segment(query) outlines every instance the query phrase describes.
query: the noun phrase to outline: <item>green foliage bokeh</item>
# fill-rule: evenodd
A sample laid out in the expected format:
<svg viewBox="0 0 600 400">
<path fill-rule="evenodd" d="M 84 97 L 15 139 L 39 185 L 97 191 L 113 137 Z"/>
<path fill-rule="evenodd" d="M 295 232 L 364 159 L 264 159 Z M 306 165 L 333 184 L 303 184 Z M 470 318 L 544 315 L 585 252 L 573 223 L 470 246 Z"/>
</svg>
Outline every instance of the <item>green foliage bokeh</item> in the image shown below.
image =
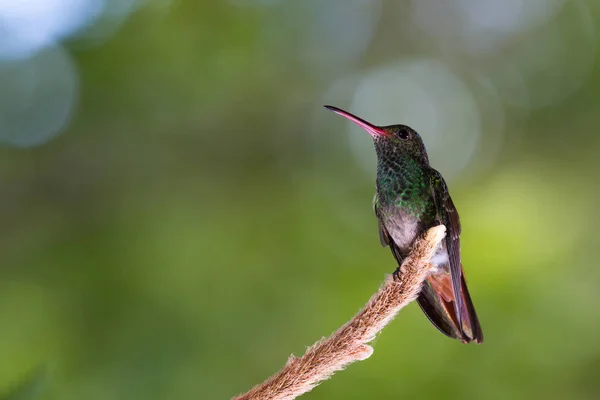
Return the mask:
<svg viewBox="0 0 600 400">
<path fill-rule="evenodd" d="M 40 366 L 46 371 L 40 399 L 226 399 L 257 384 L 283 365 L 290 354 L 300 355 L 308 345 L 339 327 L 365 302 L 395 265 L 389 250 L 380 247 L 371 203 L 375 172 L 362 169 L 349 148 L 346 122 L 318 107 L 327 100 L 345 108 L 353 95 L 329 97 L 322 91 L 339 78 L 400 58 L 425 54 L 440 59 L 461 77 L 472 66 L 465 54 L 434 52 L 434 40 L 418 30 L 403 30 L 408 7 L 381 1 L 384 12 L 373 38 L 355 64 L 320 66 L 301 62 L 302 32 L 313 29 L 303 18 L 319 11 L 320 3 L 311 1 L 312 11 L 298 12 L 292 1 L 265 8 L 235 5 L 231 2 L 181 0 L 164 9 L 157 0 L 141 8 L 104 44 L 88 47 L 73 38 L 64 44 L 77 62 L 81 91 L 75 118 L 61 136 L 40 147 L 28 149 L 2 148 L 0 232 L 0 393 L 8 393 Z M 600 279 L 596 201 L 600 195 L 600 135 L 600 69 L 594 64 L 583 85 L 564 99 L 544 107 L 523 109 L 506 103 L 502 132 L 484 129 L 495 122 L 483 119 L 482 144 L 503 137 L 490 166 L 478 157 L 448 182 L 463 223 L 462 255 L 471 291 L 484 329 L 485 344 L 466 346 L 444 337 L 433 328 L 415 304 L 409 307 L 376 339 L 373 357 L 349 367 L 305 396 L 309 399 L 375 398 L 464 399 L 596 399 L 600 394 Z M 567 32 L 575 28 L 566 7 L 548 22 Z M 517 35 L 514 44 L 537 34 L 544 46 L 553 47 L 537 29 Z M 585 15 L 596 23 L 600 21 L 600 7 L 590 1 Z M 543 89 L 533 80 L 525 82 L 532 92 Z M 551 79 L 569 81 L 569 69 Z M 503 57 L 519 57 L 508 44 Z"/>
</svg>

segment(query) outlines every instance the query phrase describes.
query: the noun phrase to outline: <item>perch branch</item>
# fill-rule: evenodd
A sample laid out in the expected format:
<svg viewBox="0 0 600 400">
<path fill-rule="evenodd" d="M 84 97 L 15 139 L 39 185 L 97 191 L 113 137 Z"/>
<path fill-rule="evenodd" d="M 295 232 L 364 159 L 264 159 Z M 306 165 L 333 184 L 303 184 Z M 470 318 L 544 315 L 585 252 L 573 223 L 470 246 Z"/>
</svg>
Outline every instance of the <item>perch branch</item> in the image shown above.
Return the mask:
<svg viewBox="0 0 600 400">
<path fill-rule="evenodd" d="M 428 230 L 424 236 L 416 241 L 409 255 L 403 261 L 399 273 L 387 278 L 379 289 L 362 309 L 349 321 L 329 337 L 321 340 L 309 347 L 303 356 L 299 357 L 290 356 L 285 366 L 277 373 L 247 392 L 236 397 L 232 400 L 288 400 L 293 399 L 309 391 L 322 381 L 327 379 L 336 372 L 343 369 L 350 363 L 368 358 L 373 353 L 373 348 L 367 344 L 389 323 L 404 306 L 416 299 L 430 270 L 429 262 L 439 243 L 445 236 L 446 229 L 442 224 Z"/>
</svg>

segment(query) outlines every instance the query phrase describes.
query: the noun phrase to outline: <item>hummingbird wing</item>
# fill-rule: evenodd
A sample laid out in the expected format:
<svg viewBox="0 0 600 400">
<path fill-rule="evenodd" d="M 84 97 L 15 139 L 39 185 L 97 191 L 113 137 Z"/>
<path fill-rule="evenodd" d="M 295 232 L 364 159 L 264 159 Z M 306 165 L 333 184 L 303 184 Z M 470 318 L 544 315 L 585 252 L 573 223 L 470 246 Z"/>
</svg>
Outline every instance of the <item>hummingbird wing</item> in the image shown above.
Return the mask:
<svg viewBox="0 0 600 400">
<path fill-rule="evenodd" d="M 456 325 L 461 335 L 467 342 L 472 340 L 478 343 L 483 342 L 483 335 L 466 283 L 460 257 L 460 239 L 461 227 L 458 213 L 450 196 L 444 179 L 438 171 L 432 169 L 431 184 L 433 196 L 436 206 L 436 219 L 446 226 L 447 232 L 444 244 L 448 255 L 448 260 L 452 290 L 452 299 L 442 299 L 436 294 L 445 292 L 437 287 L 433 290 L 432 284 L 438 286 L 448 286 L 443 277 L 437 280 L 428 280 L 429 287 L 435 294 L 437 299 L 447 315 Z M 424 291 L 425 298 L 428 292 Z M 450 309 L 452 302 L 454 307 Z M 418 303 L 423 307 L 422 302 Z"/>
<path fill-rule="evenodd" d="M 452 285 L 456 300 L 454 306 L 458 321 L 460 327 L 462 323 L 462 316 L 460 310 L 463 308 L 461 292 L 461 275 L 462 277 L 460 254 L 460 239 L 461 227 L 458 213 L 449 194 L 445 181 L 438 171 L 432 169 L 431 186 L 436 207 L 436 219 L 446 226 L 447 234 L 446 233 L 445 243 L 449 259 L 450 272 L 452 281 Z"/>
</svg>

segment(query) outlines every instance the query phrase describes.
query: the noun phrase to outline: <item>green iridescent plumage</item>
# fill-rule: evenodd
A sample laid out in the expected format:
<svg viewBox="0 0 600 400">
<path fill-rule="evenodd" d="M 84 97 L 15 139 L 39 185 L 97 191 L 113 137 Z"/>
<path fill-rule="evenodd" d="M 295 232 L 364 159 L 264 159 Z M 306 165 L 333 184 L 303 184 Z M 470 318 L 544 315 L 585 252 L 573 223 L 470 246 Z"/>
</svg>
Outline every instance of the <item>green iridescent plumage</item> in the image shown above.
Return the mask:
<svg viewBox="0 0 600 400">
<path fill-rule="evenodd" d="M 377 192 L 380 199 L 380 203 L 386 205 L 393 205 L 402 209 L 416 217 L 434 218 L 434 210 L 429 191 L 429 178 L 421 163 L 413 158 L 401 151 L 393 152 L 387 152 L 381 151 L 381 155 L 379 159 L 377 171 Z"/>
</svg>

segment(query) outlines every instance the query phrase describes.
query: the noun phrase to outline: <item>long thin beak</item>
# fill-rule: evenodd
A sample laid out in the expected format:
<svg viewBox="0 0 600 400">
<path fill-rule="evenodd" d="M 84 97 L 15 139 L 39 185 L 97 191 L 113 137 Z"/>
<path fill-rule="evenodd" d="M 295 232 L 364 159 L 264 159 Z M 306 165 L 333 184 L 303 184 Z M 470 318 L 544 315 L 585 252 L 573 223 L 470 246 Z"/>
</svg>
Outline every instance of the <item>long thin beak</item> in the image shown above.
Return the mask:
<svg viewBox="0 0 600 400">
<path fill-rule="evenodd" d="M 358 125 L 367 131 L 372 137 L 379 136 L 388 136 L 388 134 L 385 130 L 370 123 L 350 113 L 338 108 L 333 106 L 325 105 L 324 107 L 335 113 L 340 115 L 350 120 Z"/>
</svg>

